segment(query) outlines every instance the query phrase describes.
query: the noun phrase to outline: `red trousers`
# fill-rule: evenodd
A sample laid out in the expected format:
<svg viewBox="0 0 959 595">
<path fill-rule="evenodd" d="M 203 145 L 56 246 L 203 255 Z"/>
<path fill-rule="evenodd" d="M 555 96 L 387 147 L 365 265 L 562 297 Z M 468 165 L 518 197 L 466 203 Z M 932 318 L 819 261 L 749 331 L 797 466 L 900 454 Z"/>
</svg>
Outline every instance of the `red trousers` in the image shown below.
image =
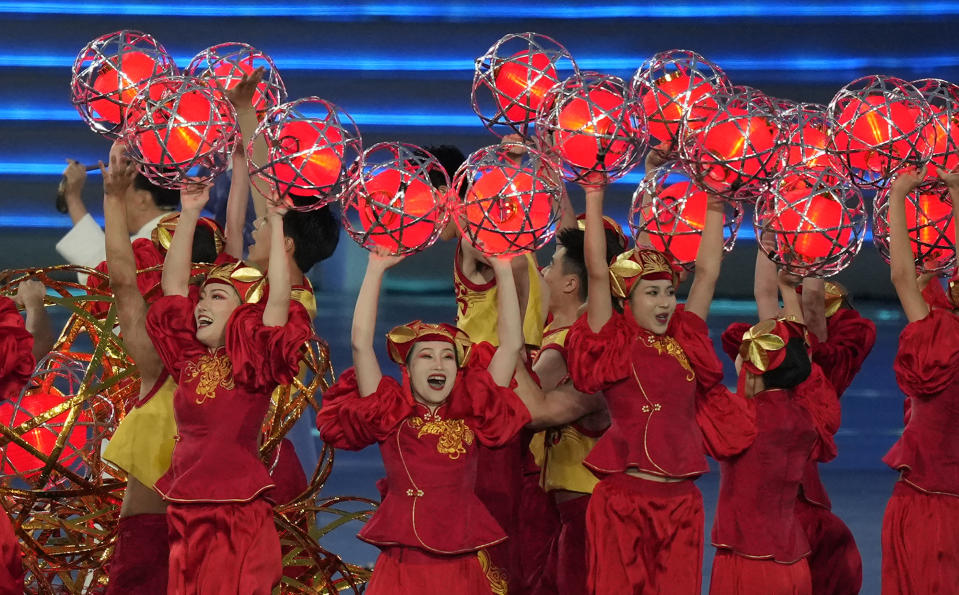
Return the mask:
<svg viewBox="0 0 959 595">
<path fill-rule="evenodd" d="M 856 595 L 860 592 L 862 584 L 862 561 L 858 548 L 851 532 L 840 518 L 827 509 L 811 504 L 801 499 L 797 500 L 796 513 L 810 543 L 811 553 L 807 559 L 812 579 L 812 591 L 817 595 Z"/>
<path fill-rule="evenodd" d="M 107 595 L 123 595 L 127 594 L 150 595 L 166 595 L 168 579 L 170 554 L 167 519 L 165 514 L 141 514 L 119 518 L 117 541 L 108 566 L 109 583 L 106 591 Z"/>
<path fill-rule="evenodd" d="M 528 474 L 523 476 L 518 524 L 519 533 L 516 539 L 520 557 L 520 567 L 522 572 L 524 593 L 537 595 L 543 592 L 536 589 L 541 584 L 545 573 L 551 570 L 547 567 L 551 543 L 555 541 L 560 529 L 560 520 L 552 497 L 540 488 L 538 475 Z"/>
<path fill-rule="evenodd" d="M 170 504 L 167 513 L 170 549 L 169 594 L 180 595 L 269 595 L 280 580 L 283 571 L 279 540 L 274 524 L 271 504 L 262 499 L 257 499 L 250 502 L 233 504 L 218 503 Z"/>
<path fill-rule="evenodd" d="M 476 553 L 448 556 L 432 554 L 417 548 L 398 546 L 383 549 L 376 561 L 373 574 L 364 595 L 493 595 L 490 579 L 484 571 Z"/>
<path fill-rule="evenodd" d="M 754 559 L 741 556 L 726 550 L 719 549 L 715 555 L 710 582 L 710 595 L 813 595 L 809 569 L 806 559 L 790 564 L 783 564 L 767 559 Z"/>
<path fill-rule="evenodd" d="M 0 595 L 21 595 L 25 592 L 24 587 L 24 574 L 21 559 L 22 555 L 14 529 L 6 512 L 0 511 Z"/>
<path fill-rule="evenodd" d="M 900 480 L 896 485 L 885 511 L 882 530 L 882 595 L 945 595 L 959 592 L 959 496 L 925 493 Z"/>
<path fill-rule="evenodd" d="M 587 509 L 588 553 L 588 591 L 595 595 L 648 595 L 653 594 L 700 595 L 704 533 L 704 514 L 701 494 L 692 481 L 662 483 L 637 478 L 624 474 L 607 476 L 595 488 Z"/>
<path fill-rule="evenodd" d="M 590 499 L 589 494 L 577 498 L 557 503 L 562 525 L 555 549 L 556 555 L 555 561 L 557 593 L 561 595 L 587 595 L 587 509 Z"/>
</svg>

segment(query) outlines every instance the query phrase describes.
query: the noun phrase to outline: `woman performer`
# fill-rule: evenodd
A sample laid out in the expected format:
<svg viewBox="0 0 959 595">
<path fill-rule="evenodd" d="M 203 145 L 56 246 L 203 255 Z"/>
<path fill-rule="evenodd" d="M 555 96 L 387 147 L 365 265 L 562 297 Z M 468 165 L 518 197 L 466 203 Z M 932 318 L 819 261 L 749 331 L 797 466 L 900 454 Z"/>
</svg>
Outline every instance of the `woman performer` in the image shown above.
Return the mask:
<svg viewBox="0 0 959 595">
<path fill-rule="evenodd" d="M 882 533 L 882 591 L 883 595 L 943 593 L 954 592 L 959 582 L 959 433 L 955 432 L 959 424 L 959 318 L 954 310 L 931 308 L 923 298 L 916 280 L 915 262 L 906 225 L 905 198 L 923 179 L 915 170 L 904 170 L 892 183 L 889 196 L 890 256 L 891 277 L 908 322 L 901 335 L 894 366 L 898 384 L 911 404 L 908 422 L 901 437 L 882 460 L 901 473 L 885 511 Z M 952 201 L 954 218 L 959 218 L 959 174 L 940 170 L 938 175 L 946 183 Z M 951 296 L 954 309 L 958 303 L 954 290 Z"/>
<path fill-rule="evenodd" d="M 498 446 L 513 438 L 530 419 L 527 409 L 508 387 L 524 346 L 516 290 L 509 259 L 490 258 L 497 284 L 499 345 L 495 350 L 487 343 L 471 344 L 465 332 L 447 324 L 430 324 L 416 321 L 394 328 L 386 337 L 390 358 L 402 367 L 402 382 L 383 376 L 373 346 L 379 292 L 384 272 L 402 259 L 370 253 L 366 274 L 355 305 L 352 334 L 354 368 L 346 371 L 325 396 L 317 421 L 323 440 L 338 448 L 357 450 L 378 442 L 386 469 L 386 489 L 382 504 L 358 536 L 381 549 L 367 595 L 391 594 L 450 593 L 469 595 L 504 593 L 505 582 L 485 574 L 490 561 L 483 549 L 506 540 L 506 536 L 475 494 L 478 445 Z"/>
<path fill-rule="evenodd" d="M 692 480 L 708 470 L 706 451 L 717 457 L 730 456 L 746 448 L 755 434 L 753 414 L 743 397 L 730 393 L 722 384 L 722 367 L 710 342 L 705 322 L 720 269 L 723 213 L 720 201 L 711 198 L 695 269 L 695 277 L 684 309 L 676 305 L 674 270 L 664 255 L 654 250 L 638 249 L 624 253 L 612 266 L 607 266 L 602 216 L 604 187 L 592 186 L 586 188 L 586 261 L 588 273 L 587 314 L 575 323 L 567 336 L 569 370 L 576 389 L 589 394 L 604 391 L 613 423 L 584 461 L 602 479 L 595 488 L 587 510 L 589 538 L 589 589 L 595 594 L 663 592 L 699 594 L 701 586 L 704 521 L 702 497 Z M 624 301 L 624 312 L 614 312 L 612 291 Z"/>
</svg>

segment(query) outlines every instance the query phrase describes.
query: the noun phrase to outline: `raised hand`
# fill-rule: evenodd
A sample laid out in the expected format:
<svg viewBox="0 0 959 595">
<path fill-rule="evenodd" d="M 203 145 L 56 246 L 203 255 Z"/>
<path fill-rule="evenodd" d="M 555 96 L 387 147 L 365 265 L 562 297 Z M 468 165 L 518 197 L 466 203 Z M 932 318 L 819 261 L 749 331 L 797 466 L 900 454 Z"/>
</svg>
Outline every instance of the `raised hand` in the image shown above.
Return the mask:
<svg viewBox="0 0 959 595">
<path fill-rule="evenodd" d="M 668 161 L 668 157 L 671 150 L 671 146 L 669 142 L 665 141 L 654 147 L 651 147 L 645 158 L 645 169 L 647 177 L 649 176 Z"/>
<path fill-rule="evenodd" d="M 199 212 L 205 206 L 209 199 L 210 185 L 196 182 L 192 182 L 183 188 L 180 193 L 181 205 L 183 211 L 194 211 Z"/>
<path fill-rule="evenodd" d="M 385 248 L 377 246 L 370 250 L 369 259 L 369 267 L 384 271 L 398 264 L 405 259 L 405 255 L 393 255 Z"/>
<path fill-rule="evenodd" d="M 74 159 L 67 159 L 68 165 L 62 174 L 65 181 L 64 190 L 64 196 L 67 198 L 82 196 L 83 187 L 84 187 L 87 175 L 85 167 Z"/>
<path fill-rule="evenodd" d="M 265 67 L 261 66 L 250 73 L 244 74 L 236 86 L 226 92 L 227 97 L 236 109 L 252 108 L 252 102 L 257 86 L 262 80 L 265 73 Z"/>
<path fill-rule="evenodd" d="M 103 178 L 104 192 L 104 197 L 122 198 L 133 184 L 137 172 L 135 164 L 128 159 L 111 151 L 110 160 L 110 167 L 107 171 L 102 161 L 99 162 L 101 173 Z"/>
<path fill-rule="evenodd" d="M 942 168 L 937 167 L 936 170 L 939 177 L 946 185 L 951 190 L 959 190 L 959 172 L 948 172 Z"/>
<path fill-rule="evenodd" d="M 42 307 L 46 291 L 45 285 L 37 279 L 26 279 L 19 284 L 17 292 L 14 298 L 14 302 L 28 310 Z"/>
<path fill-rule="evenodd" d="M 901 170 L 892 181 L 890 185 L 890 195 L 897 194 L 903 197 L 920 185 L 924 181 L 920 173 L 916 168 L 909 167 Z"/>
</svg>

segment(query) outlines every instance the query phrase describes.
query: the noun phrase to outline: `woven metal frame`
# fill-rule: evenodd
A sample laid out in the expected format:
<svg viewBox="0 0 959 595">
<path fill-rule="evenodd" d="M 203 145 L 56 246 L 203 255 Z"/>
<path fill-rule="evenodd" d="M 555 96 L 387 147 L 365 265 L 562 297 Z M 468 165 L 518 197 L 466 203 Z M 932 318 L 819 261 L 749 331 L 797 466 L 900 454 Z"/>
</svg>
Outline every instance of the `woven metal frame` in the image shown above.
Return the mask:
<svg viewBox="0 0 959 595">
<path fill-rule="evenodd" d="M 949 273 L 956 265 L 956 258 L 954 221 L 952 205 L 947 188 L 942 184 L 930 186 L 926 185 L 916 188 L 905 197 L 906 225 L 918 273 Z M 889 241 L 890 233 L 888 220 L 889 200 L 889 186 L 878 191 L 874 199 L 873 220 L 873 241 L 881 256 L 887 263 L 890 259 Z"/>
<path fill-rule="evenodd" d="M 265 67 L 265 72 L 253 95 L 253 106 L 259 114 L 286 101 L 287 95 L 286 87 L 273 61 L 268 55 L 248 44 L 235 42 L 229 42 L 212 46 L 197 54 L 185 69 L 187 75 L 215 81 L 221 91 L 227 91 L 235 87 L 245 74 L 251 73 L 260 66 Z"/>
<path fill-rule="evenodd" d="M 794 166 L 802 166 L 815 169 L 824 167 L 841 171 L 843 166 L 835 156 L 832 134 L 835 128 L 835 123 L 830 116 L 825 105 L 811 103 L 797 103 L 792 108 L 781 112 L 780 121 L 784 129 L 786 149 L 782 155 L 782 169 Z"/>
<path fill-rule="evenodd" d="M 866 227 L 866 215 L 860 190 L 841 172 L 825 168 L 810 169 L 799 166 L 786 169 L 756 201 L 754 216 L 754 226 L 760 249 L 780 267 L 801 276 L 829 277 L 836 274 L 848 266 L 860 250 Z M 814 243 L 827 243 L 828 248 L 823 254 L 810 254 L 808 245 Z M 817 219 L 817 211 L 830 210 L 827 224 Z"/>
<path fill-rule="evenodd" d="M 629 95 L 624 81 L 617 77 L 591 72 L 581 72 L 570 77 L 550 91 L 537 113 L 536 128 L 540 146 L 549 148 L 560 164 L 563 178 L 572 182 L 601 178 L 608 182 L 622 177 L 641 161 L 647 140 L 646 124 L 643 115 Z M 593 155 L 581 161 L 573 153 L 584 149 Z"/>
<path fill-rule="evenodd" d="M 145 33 L 133 30 L 121 30 L 94 39 L 79 52 L 72 67 L 71 90 L 71 99 L 81 118 L 93 131 L 114 140 L 122 134 L 126 110 L 132 98 L 145 83 L 154 78 L 179 74 L 173 59 L 156 39 Z M 132 55 L 145 57 L 153 61 L 151 72 L 142 78 L 123 71 L 124 61 Z M 105 92 L 97 88 L 99 76 L 109 76 L 112 72 L 116 73 L 118 85 L 116 89 Z M 116 109 L 116 115 L 105 114 L 100 111 L 112 111 Z"/>
<path fill-rule="evenodd" d="M 642 64 L 634 74 L 631 84 L 631 93 L 647 119 L 651 139 L 667 143 L 676 151 L 678 142 L 682 117 L 696 100 L 708 95 L 732 92 L 732 86 L 722 69 L 696 52 L 680 49 L 675 49 L 655 54 Z"/>
<path fill-rule="evenodd" d="M 400 142 L 378 143 L 365 151 L 351 170 L 351 182 L 341 201 L 344 228 L 353 240 L 366 249 L 382 248 L 395 255 L 407 255 L 421 251 L 435 243 L 449 219 L 446 194 L 435 188 L 431 178 L 443 180 L 441 186 L 449 188 L 450 182 L 446 171 L 438 160 L 420 147 Z M 406 204 L 415 191 L 419 198 L 414 204 Z M 429 204 L 420 201 L 425 192 L 429 197 Z"/>
<path fill-rule="evenodd" d="M 490 256 L 521 254 L 539 249 L 552 239 L 560 214 L 560 198 L 562 194 L 562 184 L 557 165 L 549 155 L 537 149 L 514 143 L 504 143 L 483 148 L 469 155 L 454 175 L 450 207 L 450 213 L 465 238 L 480 251 Z M 506 229 L 504 223 L 510 223 L 510 229 Z"/>
<path fill-rule="evenodd" d="M 696 183 L 702 188 L 730 200 L 753 200 L 779 171 L 785 149 L 783 128 L 779 120 L 777 107 L 760 91 L 747 87 L 739 87 L 737 92 L 707 96 L 694 103 L 684 114 L 680 134 L 679 158 Z"/>
<path fill-rule="evenodd" d="M 154 78 L 140 91 L 131 103 L 123 136 L 130 158 L 137 163 L 139 171 L 156 185 L 172 188 L 182 188 L 192 183 L 210 182 L 218 175 L 226 170 L 239 139 L 239 129 L 234 108 L 224 94 L 201 79 L 184 76 Z M 194 114 L 186 112 L 202 106 L 204 111 Z"/>
<path fill-rule="evenodd" d="M 316 209 L 338 199 L 349 180 L 349 165 L 355 162 L 362 152 L 362 141 L 359 129 L 350 115 L 339 106 L 318 97 L 312 96 L 282 104 L 268 111 L 248 143 L 247 154 L 250 174 L 254 182 L 263 181 L 275 192 L 272 198 L 292 210 L 307 211 Z M 260 138 L 264 138 L 268 149 L 266 161 L 262 163 L 257 162 L 253 150 L 254 143 Z M 310 168 L 315 161 L 331 166 L 326 173 L 331 179 L 311 179 L 312 173 Z M 289 131 L 294 127 L 312 137 L 306 145 Z"/>
<path fill-rule="evenodd" d="M 531 32 L 506 35 L 498 40 L 485 54 L 475 60 L 475 69 L 471 92 L 471 103 L 474 111 L 488 129 L 495 135 L 501 137 L 508 134 L 517 133 L 527 138 L 531 136 L 530 128 L 535 121 L 537 108 L 548 90 L 561 81 L 565 75 L 578 73 L 577 65 L 566 48 L 552 38 Z M 504 68 L 516 67 L 526 80 L 521 83 L 525 90 L 515 97 L 501 89 L 498 78 Z M 545 57 L 545 64 L 538 65 L 533 62 L 542 62 Z"/>
<path fill-rule="evenodd" d="M 666 254 L 673 263 L 691 272 L 695 265 L 695 253 L 688 259 L 677 253 L 678 244 L 694 240 L 697 247 L 702 233 L 708 201 L 708 194 L 696 186 L 679 162 L 671 162 L 663 165 L 652 178 L 644 179 L 634 192 L 628 218 L 628 222 L 634 238 L 639 246 L 644 238 L 657 250 Z M 743 216 L 743 209 L 738 202 L 724 201 L 725 212 L 723 253 L 729 253 L 734 247 Z"/>
<path fill-rule="evenodd" d="M 959 125 L 956 121 L 959 117 L 959 85 L 940 79 L 929 78 L 913 81 L 912 83 L 930 106 L 933 116 L 933 125 L 928 130 L 933 134 L 929 141 L 933 148 L 927 173 L 927 183 L 931 180 L 939 181 L 934 167 L 940 167 L 948 171 L 954 171 L 959 165 Z"/>
<path fill-rule="evenodd" d="M 883 186 L 903 167 L 924 167 L 933 153 L 933 112 L 925 98 L 911 83 L 893 76 L 871 75 L 854 80 L 839 90 L 828 105 L 829 114 L 836 123 L 833 138 L 834 151 L 853 183 L 864 189 L 877 189 Z"/>
</svg>

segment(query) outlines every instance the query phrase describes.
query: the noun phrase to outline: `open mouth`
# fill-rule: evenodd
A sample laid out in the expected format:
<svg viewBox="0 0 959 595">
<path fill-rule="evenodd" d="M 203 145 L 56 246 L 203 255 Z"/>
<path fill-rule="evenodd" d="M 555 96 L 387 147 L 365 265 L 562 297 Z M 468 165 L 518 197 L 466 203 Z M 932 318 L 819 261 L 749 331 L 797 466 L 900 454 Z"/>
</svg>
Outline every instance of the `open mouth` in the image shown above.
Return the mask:
<svg viewBox="0 0 959 595">
<path fill-rule="evenodd" d="M 655 317 L 657 321 L 661 324 L 667 324 L 669 319 L 669 314 L 667 313 L 663 313 L 661 314 L 657 314 Z"/>
<path fill-rule="evenodd" d="M 201 315 L 196 318 L 197 328 L 203 328 L 212 324 L 213 320 L 211 316 L 205 315 Z"/>
<path fill-rule="evenodd" d="M 446 376 L 443 374 L 432 374 L 427 379 L 429 386 L 435 390 L 440 390 L 445 387 L 446 380 Z"/>
</svg>

